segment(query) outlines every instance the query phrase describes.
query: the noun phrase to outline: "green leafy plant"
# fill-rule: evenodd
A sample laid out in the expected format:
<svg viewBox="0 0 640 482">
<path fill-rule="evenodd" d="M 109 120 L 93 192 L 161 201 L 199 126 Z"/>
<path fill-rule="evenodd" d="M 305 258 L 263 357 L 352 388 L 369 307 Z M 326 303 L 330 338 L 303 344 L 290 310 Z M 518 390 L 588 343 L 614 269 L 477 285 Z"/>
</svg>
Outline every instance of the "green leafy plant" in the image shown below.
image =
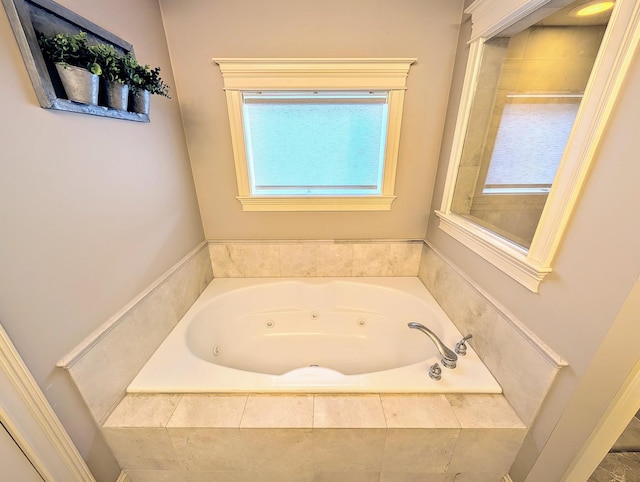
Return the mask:
<svg viewBox="0 0 640 482">
<path fill-rule="evenodd" d="M 88 47 L 89 51 L 95 56 L 97 62 L 101 67 L 102 72 L 101 76 L 107 80 L 124 84 L 127 83 L 130 75 L 124 61 L 124 55 L 118 52 L 113 45 L 107 44 L 96 44 Z"/>
<path fill-rule="evenodd" d="M 160 95 L 165 97 L 170 98 L 169 92 L 170 88 L 163 80 L 160 75 L 160 67 L 152 68 L 148 65 L 140 65 L 133 59 L 135 63 L 130 80 L 130 87 L 134 93 L 144 90 L 148 91 L 152 94 Z"/>
<path fill-rule="evenodd" d="M 87 36 L 86 32 L 80 32 L 75 34 L 59 33 L 52 36 L 47 36 L 38 32 L 38 42 L 44 56 L 52 62 L 84 68 L 97 75 L 102 74 L 102 69 L 97 60 L 96 54 L 92 52 L 87 43 Z"/>
</svg>

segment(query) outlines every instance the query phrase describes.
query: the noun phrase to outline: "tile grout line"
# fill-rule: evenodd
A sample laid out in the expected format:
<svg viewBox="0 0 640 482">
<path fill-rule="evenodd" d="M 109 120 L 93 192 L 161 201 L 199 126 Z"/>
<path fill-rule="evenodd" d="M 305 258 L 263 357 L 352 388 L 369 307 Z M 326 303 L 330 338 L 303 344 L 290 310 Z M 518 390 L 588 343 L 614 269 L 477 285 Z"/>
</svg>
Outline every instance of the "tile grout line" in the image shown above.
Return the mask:
<svg viewBox="0 0 640 482">
<path fill-rule="evenodd" d="M 242 409 L 242 411 L 239 422 L 238 421 L 238 426 L 233 428 L 237 428 L 239 432 L 242 428 L 242 424 L 245 414 L 248 403 L 249 394 L 248 393 L 244 395 L 244 403 Z"/>
<path fill-rule="evenodd" d="M 183 400 L 184 398 L 184 394 L 180 394 L 179 393 L 180 397 L 173 410 L 168 418 L 166 423 L 164 424 L 163 428 L 167 429 L 167 427 L 174 415 L 178 407 Z M 167 433 L 168 435 L 168 430 Z"/>
</svg>

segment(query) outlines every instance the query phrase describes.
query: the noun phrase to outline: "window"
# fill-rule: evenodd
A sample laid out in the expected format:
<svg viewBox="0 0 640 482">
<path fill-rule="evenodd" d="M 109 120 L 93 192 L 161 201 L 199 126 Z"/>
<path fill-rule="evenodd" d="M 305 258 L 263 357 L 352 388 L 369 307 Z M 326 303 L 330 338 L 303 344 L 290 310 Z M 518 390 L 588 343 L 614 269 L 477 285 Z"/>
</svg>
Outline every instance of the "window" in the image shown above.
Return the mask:
<svg viewBox="0 0 640 482">
<path fill-rule="evenodd" d="M 243 112 L 245 139 L 251 191 L 251 195 L 380 195 L 388 118 L 387 93 L 287 92 L 243 93 Z"/>
<path fill-rule="evenodd" d="M 507 0 L 475 0 L 465 11 L 472 16 L 469 56 L 440 210 L 436 211 L 440 229 L 508 276 L 533 292 L 537 292 L 542 281 L 552 270 L 552 261 L 576 204 L 584 182 L 633 57 L 640 32 L 639 0 L 617 0 L 611 14 L 582 26 L 566 19 L 580 0 L 568 5 L 541 6 L 540 0 L 525 0 L 517 5 Z M 567 117 L 576 116 L 548 194 L 483 193 L 485 188 L 497 185 L 492 173 L 486 183 L 488 172 L 483 161 L 491 159 L 497 131 L 501 123 L 499 103 L 508 94 L 545 95 L 571 92 L 584 97 L 560 101 Z M 601 30 L 598 43 L 575 41 L 596 27 Z M 579 72 L 588 74 L 583 89 L 568 85 L 580 79 Z M 526 227 L 531 236 L 523 243 L 521 233 L 511 230 Z M 540 210 L 529 202 L 533 197 L 546 199 Z M 514 204 L 512 209 L 495 209 L 501 201 Z M 508 179 L 505 184 L 522 184 L 523 176 Z M 551 46 L 542 57 L 532 59 L 541 53 L 543 43 Z M 523 201 L 524 209 L 511 202 L 518 198 Z M 585 58 L 585 44 L 590 44 L 589 58 Z M 519 64 L 523 67 L 520 76 L 513 68 Z M 551 42 L 543 41 L 549 32 L 553 38 Z M 479 199 L 484 203 L 475 210 L 474 205 Z M 538 109 L 550 111 L 544 102 Z M 512 46 L 514 55 L 505 55 Z M 576 114 L 570 112 L 580 103 Z M 562 36 L 570 41 L 560 43 Z M 531 145 L 531 140 L 519 144 Z"/>
<path fill-rule="evenodd" d="M 483 194 L 523 194 L 549 191 L 573 126 L 582 95 L 578 94 L 561 95 L 541 94 L 543 95 L 512 94 L 507 96 L 499 124 L 483 190 Z"/>
<path fill-rule="evenodd" d="M 406 79 L 412 59 L 216 59 L 222 71 L 227 99 L 240 201 L 244 210 L 265 211 L 389 210 L 394 199 L 395 176 L 402 109 Z"/>
</svg>

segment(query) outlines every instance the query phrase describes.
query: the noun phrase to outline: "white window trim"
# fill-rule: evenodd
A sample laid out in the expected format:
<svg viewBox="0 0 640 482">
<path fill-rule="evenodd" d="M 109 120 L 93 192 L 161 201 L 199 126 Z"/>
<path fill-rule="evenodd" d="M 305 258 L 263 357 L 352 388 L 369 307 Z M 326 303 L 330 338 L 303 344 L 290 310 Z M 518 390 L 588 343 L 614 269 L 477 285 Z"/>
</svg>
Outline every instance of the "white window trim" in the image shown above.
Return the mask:
<svg viewBox="0 0 640 482">
<path fill-rule="evenodd" d="M 538 292 L 540 283 L 552 269 L 552 262 L 576 203 L 640 38 L 640 0 L 617 0 L 578 113 L 573 130 L 529 250 L 523 248 L 451 211 L 454 190 L 474 93 L 477 84 L 483 44 L 487 39 L 522 19 L 537 8 L 549 2 L 537 0 L 520 1 L 515 7 L 511 1 L 476 0 L 465 12 L 472 14 L 473 31 L 467 67 L 441 207 L 436 213 L 440 220 L 439 225 L 441 229 L 531 291 Z"/>
<path fill-rule="evenodd" d="M 212 60 L 219 65 L 223 77 L 228 109 L 238 189 L 238 199 L 246 211 L 389 211 L 394 198 L 395 180 L 402 113 L 407 76 L 411 64 L 415 62 L 415 58 L 345 59 L 316 59 L 294 58 L 288 59 L 221 58 Z M 262 91 L 279 91 L 311 90 L 322 91 L 354 91 L 371 90 L 388 91 L 388 110 L 389 116 L 381 194 L 365 196 L 256 196 L 251 194 L 242 118 L 242 91 Z"/>
</svg>

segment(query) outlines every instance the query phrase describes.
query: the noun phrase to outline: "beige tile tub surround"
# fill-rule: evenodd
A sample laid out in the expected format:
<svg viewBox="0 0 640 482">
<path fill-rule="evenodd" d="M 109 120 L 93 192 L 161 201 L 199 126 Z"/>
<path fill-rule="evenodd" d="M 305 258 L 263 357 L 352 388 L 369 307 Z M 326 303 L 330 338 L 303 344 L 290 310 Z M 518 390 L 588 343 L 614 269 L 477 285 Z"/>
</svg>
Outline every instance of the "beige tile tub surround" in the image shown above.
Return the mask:
<svg viewBox="0 0 640 482">
<path fill-rule="evenodd" d="M 62 360 L 57 365 L 68 370 L 96 421 L 103 422 L 113 408 L 124 395 L 126 387 L 212 279 L 211 265 L 206 242 L 203 242 L 169 270 L 144 292 L 115 315 Z"/>
<path fill-rule="evenodd" d="M 118 461 L 133 482 L 172 480 L 177 481 L 326 481 L 444 481 L 465 480 L 500 481 L 509 468 L 526 432 L 525 427 L 502 395 L 373 395 L 263 395 L 150 394 L 146 395 L 127 395 L 104 423 L 103 432 Z"/>
<path fill-rule="evenodd" d="M 373 240 L 369 241 L 253 241 L 209 241 L 209 247 L 214 277 L 314 277 L 347 276 L 417 276 L 423 242 L 419 240 Z"/>
<path fill-rule="evenodd" d="M 490 299 L 478 289 L 454 266 L 426 244 L 423 249 L 420 266 L 419 277 L 423 283 L 459 330 L 464 334 L 473 334 L 470 344 L 502 387 L 504 395 L 523 421 L 528 425 L 533 421 L 559 369 L 567 365 L 565 361 L 498 304 Z"/>
</svg>

